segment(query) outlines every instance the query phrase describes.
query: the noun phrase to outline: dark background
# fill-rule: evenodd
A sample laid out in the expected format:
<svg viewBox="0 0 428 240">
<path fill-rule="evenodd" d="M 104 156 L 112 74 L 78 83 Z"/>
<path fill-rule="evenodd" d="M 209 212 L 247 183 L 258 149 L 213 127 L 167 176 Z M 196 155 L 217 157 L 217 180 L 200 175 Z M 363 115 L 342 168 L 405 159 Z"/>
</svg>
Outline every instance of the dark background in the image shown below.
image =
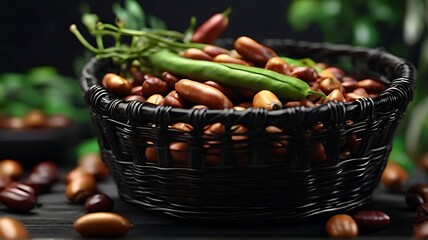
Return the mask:
<svg viewBox="0 0 428 240">
<path fill-rule="evenodd" d="M 78 70 L 73 65 L 76 58 L 83 55 L 84 49 L 68 30 L 69 25 L 75 23 L 82 32 L 86 31 L 80 20 L 82 4 L 88 4 L 92 12 L 97 14 L 103 22 L 114 23 L 114 15 L 111 7 L 114 2 L 122 3 L 125 1 L 101 0 L 84 1 L 80 0 L 66 1 L 47 0 L 43 1 L 31 1 L 15 0 L 15 1 L 0 1 L 0 22 L 2 30 L 0 34 L 0 72 L 18 71 L 25 71 L 29 68 L 42 65 L 48 65 L 56 67 L 61 74 L 76 75 Z M 232 7 L 232 13 L 230 17 L 230 25 L 222 37 L 229 38 L 235 38 L 242 35 L 246 35 L 256 39 L 267 38 L 290 38 L 302 40 L 319 41 L 323 38 L 318 30 L 314 27 L 300 33 L 293 31 L 287 23 L 286 16 L 286 11 L 289 1 L 273 0 L 256 1 L 228 0 L 205 1 L 195 0 L 157 0 L 143 1 L 138 1 L 146 13 L 153 15 L 163 20 L 169 29 L 185 32 L 193 15 L 197 18 L 197 23 L 201 23 L 215 13 L 224 11 L 228 6 Z"/>
</svg>

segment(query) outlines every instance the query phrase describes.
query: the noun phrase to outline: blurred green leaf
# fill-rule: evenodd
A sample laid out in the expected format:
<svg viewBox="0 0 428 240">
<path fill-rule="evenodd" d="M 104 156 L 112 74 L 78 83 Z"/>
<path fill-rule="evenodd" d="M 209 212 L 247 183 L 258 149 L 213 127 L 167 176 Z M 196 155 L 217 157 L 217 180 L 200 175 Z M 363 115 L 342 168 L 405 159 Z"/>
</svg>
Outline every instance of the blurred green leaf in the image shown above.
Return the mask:
<svg viewBox="0 0 428 240">
<path fill-rule="evenodd" d="M 148 25 L 153 29 L 165 29 L 167 28 L 166 23 L 159 18 L 155 16 L 151 15 L 148 15 Z"/>
<path fill-rule="evenodd" d="M 320 12 L 320 18 L 334 18 L 338 16 L 342 11 L 342 1 L 336 0 L 324 0 L 322 1 L 318 1 L 320 2 L 318 11 Z"/>
<path fill-rule="evenodd" d="M 134 0 L 126 0 L 125 3 L 125 9 L 129 15 L 129 17 L 134 23 L 135 24 L 134 29 L 141 29 L 145 27 L 146 25 L 146 16 L 144 11 L 140 5 L 139 4 L 139 3 Z"/>
<path fill-rule="evenodd" d="M 90 153 L 98 153 L 100 152 L 100 148 L 98 142 L 99 141 L 95 138 L 91 138 L 89 139 L 84 140 L 77 146 L 76 150 L 77 154 L 77 159 L 79 159 L 83 156 Z"/>
<path fill-rule="evenodd" d="M 195 30 L 195 28 L 197 20 L 195 16 L 192 16 L 190 19 L 190 23 L 187 29 L 185 30 L 183 40 L 185 42 L 190 42 L 192 37 Z"/>
<path fill-rule="evenodd" d="M 290 5 L 286 14 L 288 21 L 293 28 L 298 31 L 302 31 L 306 29 L 312 21 L 314 21 L 318 18 L 319 10 L 319 1 L 315 0 L 300 0 L 298 1 L 293 1 Z"/>
<path fill-rule="evenodd" d="M 119 21 L 123 22 L 125 27 L 128 28 L 133 29 L 137 29 L 137 25 L 133 22 L 131 17 L 125 9 L 118 3 L 114 3 L 112 6 L 112 10 L 116 16 L 116 17 Z"/>
<path fill-rule="evenodd" d="M 22 117 L 26 115 L 31 109 L 27 104 L 16 101 L 9 103 L 4 110 L 5 114 L 6 115 L 12 117 Z"/>
<path fill-rule="evenodd" d="M 409 45 L 415 44 L 421 37 L 423 33 L 424 29 L 424 6 L 422 2 L 418 0 L 407 0 L 407 5 L 406 12 L 404 20 L 404 30 L 403 28 L 405 42 Z"/>
<path fill-rule="evenodd" d="M 370 47 L 375 47 L 378 42 L 378 32 L 373 23 L 366 19 L 360 19 L 355 22 L 354 31 L 354 44 L 361 46 Z"/>
<path fill-rule="evenodd" d="M 86 13 L 82 15 L 82 22 L 85 26 L 85 27 L 91 31 L 96 29 L 97 22 L 99 21 L 99 17 L 95 14 L 90 13 Z"/>
</svg>

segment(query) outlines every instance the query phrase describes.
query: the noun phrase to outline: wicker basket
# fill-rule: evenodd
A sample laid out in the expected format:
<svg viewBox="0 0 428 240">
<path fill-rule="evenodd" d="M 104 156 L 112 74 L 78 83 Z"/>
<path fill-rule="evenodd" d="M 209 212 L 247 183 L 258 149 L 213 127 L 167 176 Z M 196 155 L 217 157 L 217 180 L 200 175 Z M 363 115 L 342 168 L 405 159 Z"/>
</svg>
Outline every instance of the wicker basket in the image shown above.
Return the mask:
<svg viewBox="0 0 428 240">
<path fill-rule="evenodd" d="M 279 52 L 295 58 L 307 57 L 334 65 L 343 62 L 351 63 L 353 72 L 388 83 L 388 87 L 379 97 L 344 103 L 333 102 L 313 108 L 297 107 L 273 111 L 251 108 L 243 111 L 195 109 L 180 109 L 137 102 L 126 102 L 115 98 L 98 83 L 106 71 L 115 71 L 110 62 L 93 59 L 84 67 L 81 82 L 105 162 L 111 170 L 122 200 L 147 210 L 187 220 L 227 221 L 264 221 L 268 220 L 295 221 L 304 220 L 321 214 L 351 211 L 369 202 L 388 159 L 395 131 L 412 97 L 415 85 L 415 71 L 413 65 L 382 50 L 347 46 L 273 39 L 263 42 Z M 245 126 L 248 130 L 237 138 L 233 131 L 226 130 L 224 134 L 207 136 L 203 132 L 204 126 L 221 122 L 227 130 L 236 125 Z M 184 142 L 188 145 L 186 156 L 188 160 L 186 166 L 177 166 L 171 157 L 169 143 Z M 315 154 L 310 148 L 315 142 L 322 142 L 328 159 L 326 163 L 317 165 L 311 161 Z M 351 136 L 358 138 L 358 146 L 348 158 L 341 155 L 344 140 Z M 288 154 L 272 162 L 273 144 L 279 141 L 286 141 Z M 194 130 L 190 132 L 179 131 L 168 127 L 178 121 L 192 125 Z M 209 148 L 215 149 L 219 162 L 213 166 L 206 163 L 210 153 Z M 154 149 L 157 155 L 157 162 L 149 162 L 145 155 L 146 148 Z M 275 126 L 283 131 L 277 133 L 267 133 L 266 126 Z M 326 128 L 322 131 L 314 131 L 313 126 L 320 123 Z"/>
</svg>

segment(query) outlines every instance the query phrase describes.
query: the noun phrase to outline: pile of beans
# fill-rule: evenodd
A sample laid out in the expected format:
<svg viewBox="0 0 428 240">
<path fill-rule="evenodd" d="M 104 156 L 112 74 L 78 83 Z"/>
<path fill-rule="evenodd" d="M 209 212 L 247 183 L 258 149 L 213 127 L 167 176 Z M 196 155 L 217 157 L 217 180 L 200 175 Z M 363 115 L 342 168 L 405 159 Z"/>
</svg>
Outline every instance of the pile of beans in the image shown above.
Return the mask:
<svg viewBox="0 0 428 240">
<path fill-rule="evenodd" d="M 22 117 L 5 117 L 7 116 L 0 117 L 0 129 L 16 130 L 23 129 L 33 129 L 56 128 L 61 128 L 69 126 L 72 124 L 72 120 L 66 116 L 58 114 L 54 115 L 46 115 L 43 111 L 37 110 L 31 110 Z"/>
<path fill-rule="evenodd" d="M 288 63 L 286 58 L 279 57 L 273 50 L 247 37 L 241 37 L 236 40 L 234 50 L 228 50 L 211 45 L 203 50 L 190 48 L 181 53 L 182 57 L 200 60 L 253 66 L 268 69 L 278 73 L 297 78 L 309 84 L 310 88 L 315 91 L 324 93 L 326 98 L 314 96 L 299 100 L 290 101 L 267 90 L 254 91 L 234 88 L 212 81 L 202 81 L 198 79 L 187 79 L 164 71 L 159 77 L 147 72 L 142 72 L 134 66 L 128 73 L 118 74 L 109 72 L 104 75 L 101 83 L 113 95 L 126 101 L 136 101 L 187 109 L 200 108 L 217 109 L 232 108 L 237 111 L 244 110 L 249 107 L 262 108 L 272 111 L 284 108 L 303 106 L 311 108 L 331 101 L 348 102 L 364 97 L 376 97 L 386 88 L 386 84 L 370 79 L 357 79 L 338 67 L 327 65 L 323 63 L 314 63 L 310 66 L 297 66 L 295 62 Z M 245 152 L 248 145 L 248 128 L 243 125 L 236 125 L 227 130 L 223 123 L 216 123 L 205 126 L 203 135 L 205 155 L 205 165 L 210 166 L 216 166 L 220 164 L 220 142 L 216 140 L 228 133 L 234 143 L 234 150 L 238 164 L 245 164 L 250 161 L 248 156 L 239 153 Z M 267 163 L 280 163 L 286 161 L 289 151 L 289 141 L 286 136 L 287 130 L 276 126 L 268 126 L 266 130 L 267 138 L 285 136 L 272 142 L 267 146 L 269 155 L 266 159 Z M 178 141 L 170 143 L 170 158 L 173 166 L 180 167 L 188 165 L 188 146 L 186 142 Z M 361 138 L 354 134 L 345 138 L 341 144 L 341 160 L 348 159 L 359 149 Z M 326 163 L 328 158 L 325 148 L 325 142 L 314 140 L 311 149 L 311 164 L 318 165 Z M 159 159 L 152 140 L 148 140 L 145 155 L 148 162 L 158 163 Z M 192 125 L 184 123 L 177 123 L 169 127 L 185 134 L 194 130 Z M 322 122 L 307 130 L 321 132 L 325 130 Z M 347 124 L 352 125 L 351 120 Z"/>
<path fill-rule="evenodd" d="M 49 161 L 41 162 L 35 165 L 29 174 L 25 175 L 24 169 L 22 165 L 19 161 L 12 159 L 4 159 L 0 161 L 0 202 L 8 211 L 20 214 L 27 214 L 38 206 L 38 196 L 41 194 L 47 193 L 58 179 L 59 172 L 56 163 Z M 0 220 L 0 239 L 24 239 L 28 237 L 28 232 L 23 224 L 19 220 L 9 217 L 2 217 Z"/>
<path fill-rule="evenodd" d="M 97 185 L 97 183 L 106 179 L 109 175 L 109 170 L 102 160 L 100 153 L 89 153 L 84 155 L 79 159 L 76 167 L 67 173 L 64 180 L 66 185 L 65 196 L 71 203 L 83 205 L 86 213 L 74 221 L 74 229 L 84 237 L 105 238 L 120 237 L 126 235 L 131 226 L 129 220 L 118 214 L 111 212 L 114 206 L 114 202 L 107 194 L 100 191 Z"/>
</svg>

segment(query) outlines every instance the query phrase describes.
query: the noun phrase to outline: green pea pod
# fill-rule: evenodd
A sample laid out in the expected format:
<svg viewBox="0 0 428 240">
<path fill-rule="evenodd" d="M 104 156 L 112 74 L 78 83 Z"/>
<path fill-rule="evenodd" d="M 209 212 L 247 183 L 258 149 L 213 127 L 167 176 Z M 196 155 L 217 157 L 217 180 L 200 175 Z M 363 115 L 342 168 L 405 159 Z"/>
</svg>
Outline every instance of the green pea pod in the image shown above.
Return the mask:
<svg viewBox="0 0 428 240">
<path fill-rule="evenodd" d="M 269 90 L 281 98 L 289 100 L 300 100 L 312 95 L 325 97 L 325 94 L 311 90 L 308 84 L 299 79 L 261 68 L 245 66 L 234 64 L 220 63 L 183 58 L 177 54 L 167 50 L 161 50 L 147 56 L 148 60 L 158 72 L 167 71 L 173 74 L 195 80 L 204 81 L 212 80 L 222 84 L 238 88 L 243 88 L 256 91 L 265 90 Z"/>
</svg>

